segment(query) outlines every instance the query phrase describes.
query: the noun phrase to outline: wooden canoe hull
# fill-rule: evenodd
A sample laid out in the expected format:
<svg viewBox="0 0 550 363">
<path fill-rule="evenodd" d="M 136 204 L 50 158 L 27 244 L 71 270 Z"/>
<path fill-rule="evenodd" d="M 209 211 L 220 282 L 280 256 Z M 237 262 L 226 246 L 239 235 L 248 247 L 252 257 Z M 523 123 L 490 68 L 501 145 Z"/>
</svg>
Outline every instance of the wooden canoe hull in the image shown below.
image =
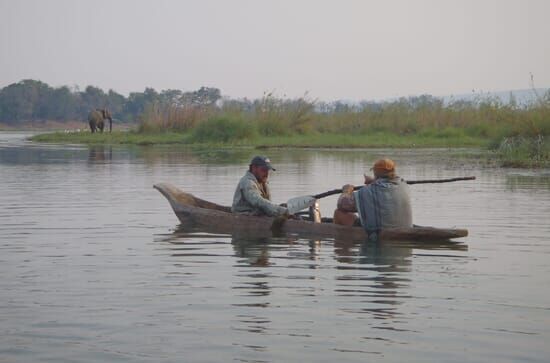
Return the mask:
<svg viewBox="0 0 550 363">
<path fill-rule="evenodd" d="M 321 238 L 327 238 L 361 240 L 367 239 L 366 233 L 362 227 L 351 227 L 338 225 L 331 223 L 316 223 L 308 221 L 289 219 L 280 224 L 276 223 L 275 218 L 263 216 L 254 216 L 230 213 L 230 208 L 206 201 L 184 192 L 171 184 L 161 183 L 153 186 L 167 198 L 172 208 L 182 224 L 190 225 L 210 231 L 220 233 L 240 233 L 267 237 L 280 234 L 299 235 Z M 404 241 L 443 241 L 467 236 L 468 231 L 464 229 L 445 229 L 429 227 L 415 227 L 411 228 L 398 228 L 386 229 L 380 232 L 379 237 L 381 241 L 397 240 Z"/>
</svg>

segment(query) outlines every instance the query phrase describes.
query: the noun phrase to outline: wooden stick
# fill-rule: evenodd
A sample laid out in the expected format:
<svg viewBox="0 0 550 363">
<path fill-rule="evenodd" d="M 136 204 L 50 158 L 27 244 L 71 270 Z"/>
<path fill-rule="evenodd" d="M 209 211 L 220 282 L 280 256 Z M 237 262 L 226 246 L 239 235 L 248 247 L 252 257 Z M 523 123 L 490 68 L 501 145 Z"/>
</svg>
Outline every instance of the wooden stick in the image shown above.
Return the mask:
<svg viewBox="0 0 550 363">
<path fill-rule="evenodd" d="M 468 177 L 460 177 L 445 179 L 436 179 L 422 180 L 406 181 L 407 184 L 416 184 L 437 183 L 442 183 L 459 181 L 470 180 L 474 180 L 477 178 L 474 176 L 470 176 Z M 317 199 L 323 198 L 332 195 L 342 193 L 343 189 L 336 189 L 325 192 L 312 196 Z M 360 186 L 353 187 L 355 191 L 363 187 L 361 184 Z"/>
<path fill-rule="evenodd" d="M 470 176 L 468 177 L 460 177 L 445 179 L 434 179 L 410 181 L 406 181 L 407 184 L 416 184 L 435 183 L 442 183 L 458 181 L 470 180 L 474 180 L 477 178 L 474 176 Z"/>
</svg>

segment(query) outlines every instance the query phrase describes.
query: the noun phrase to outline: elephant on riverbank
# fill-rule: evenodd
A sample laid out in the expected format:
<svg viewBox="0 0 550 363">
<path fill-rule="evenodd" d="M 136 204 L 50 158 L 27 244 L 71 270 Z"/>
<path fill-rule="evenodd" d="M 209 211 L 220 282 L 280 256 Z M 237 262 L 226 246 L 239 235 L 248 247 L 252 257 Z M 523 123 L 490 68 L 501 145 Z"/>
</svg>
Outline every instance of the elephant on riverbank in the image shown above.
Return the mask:
<svg viewBox="0 0 550 363">
<path fill-rule="evenodd" d="M 104 120 L 109 120 L 109 132 L 113 131 L 112 130 L 112 117 L 110 113 L 107 109 L 95 109 L 89 113 L 88 119 L 90 128 L 92 133 L 96 132 L 98 130 L 102 133 L 105 125 Z"/>
</svg>

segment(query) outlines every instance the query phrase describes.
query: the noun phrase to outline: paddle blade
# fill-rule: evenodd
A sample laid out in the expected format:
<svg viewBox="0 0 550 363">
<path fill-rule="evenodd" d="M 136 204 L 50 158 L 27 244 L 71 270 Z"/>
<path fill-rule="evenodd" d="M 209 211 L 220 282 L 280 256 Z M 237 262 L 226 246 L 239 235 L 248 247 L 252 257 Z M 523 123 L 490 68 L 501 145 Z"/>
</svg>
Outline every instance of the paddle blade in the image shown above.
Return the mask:
<svg viewBox="0 0 550 363">
<path fill-rule="evenodd" d="M 297 197 L 289 199 L 287 203 L 287 207 L 289 212 L 289 214 L 294 214 L 304 209 L 314 205 L 316 201 L 316 199 L 312 196 L 299 196 L 301 197 Z"/>
</svg>

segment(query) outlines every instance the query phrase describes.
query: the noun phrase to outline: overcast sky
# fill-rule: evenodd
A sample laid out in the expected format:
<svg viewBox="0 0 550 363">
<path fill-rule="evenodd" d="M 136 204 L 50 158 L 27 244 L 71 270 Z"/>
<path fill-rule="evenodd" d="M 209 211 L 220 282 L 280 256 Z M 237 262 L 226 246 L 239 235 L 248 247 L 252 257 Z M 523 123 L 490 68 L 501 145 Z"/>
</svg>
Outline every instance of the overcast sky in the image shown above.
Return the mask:
<svg viewBox="0 0 550 363">
<path fill-rule="evenodd" d="M 308 92 L 311 98 L 329 101 L 339 99 L 379 99 L 428 93 L 437 96 L 468 93 L 472 91 L 497 91 L 528 88 L 531 72 L 537 87 L 550 87 L 550 1 L 430 0 L 419 1 L 315 0 L 200 0 L 194 1 L 80 0 L 0 0 L 0 87 L 29 78 L 43 81 L 53 86 L 96 86 L 126 94 L 146 88 L 193 90 L 205 86 L 220 88 L 224 96 L 260 98 L 264 91 L 275 91 L 278 96 L 296 97 Z"/>
</svg>

